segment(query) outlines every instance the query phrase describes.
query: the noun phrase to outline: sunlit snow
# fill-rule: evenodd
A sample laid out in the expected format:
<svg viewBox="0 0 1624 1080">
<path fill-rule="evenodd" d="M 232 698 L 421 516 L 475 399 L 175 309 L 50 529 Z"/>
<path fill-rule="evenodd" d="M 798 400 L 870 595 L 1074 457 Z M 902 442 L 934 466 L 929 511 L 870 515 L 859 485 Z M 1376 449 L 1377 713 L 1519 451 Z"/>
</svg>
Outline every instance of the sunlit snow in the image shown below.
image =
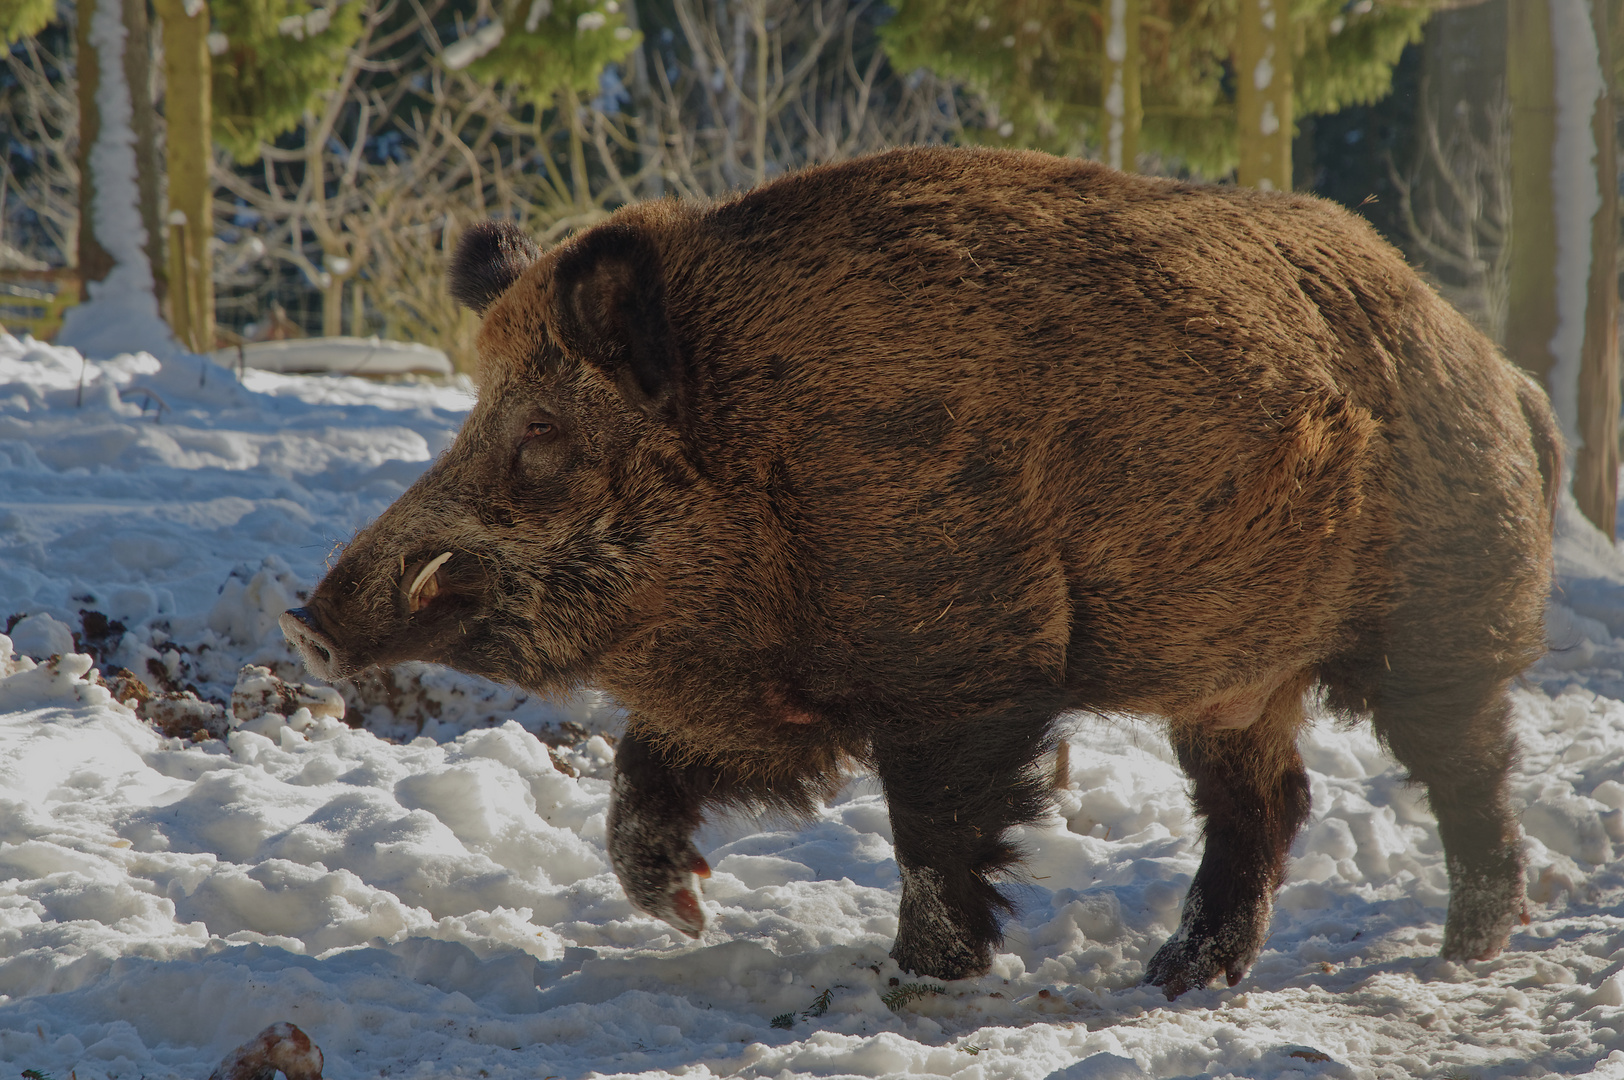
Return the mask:
<svg viewBox="0 0 1624 1080">
<path fill-rule="evenodd" d="M 1237 988 L 1194 991 L 1172 1004 L 1138 984 L 1144 963 L 1172 928 L 1201 847 L 1181 776 L 1154 725 L 1127 717 L 1071 718 L 1071 777 L 1048 821 L 1024 831 L 1027 879 L 993 971 L 889 1009 L 899 880 L 878 785 L 859 775 L 807 828 L 722 820 L 697 838 L 715 870 L 705 889 L 713 925 L 697 942 L 630 908 L 608 867 L 603 838 L 616 711 L 590 694 L 552 703 L 423 665 L 344 691 L 355 729 L 321 695 L 200 742 L 161 734 L 112 697 L 114 668 L 224 704 L 249 663 L 303 681 L 274 619 L 319 577 L 334 547 L 388 505 L 451 439 L 473 396 L 469 385 L 232 373 L 198 358 L 83 361 L 77 353 L 0 335 L 0 620 L 17 614 L 0 661 L 0 1075 L 32 1070 L 60 1079 L 205 1077 L 224 1054 L 276 1020 L 297 1023 L 324 1051 L 327 1077 L 844 1076 L 942 1075 L 968 1078 L 1624 1076 L 1624 881 L 1614 860 L 1624 831 L 1624 589 L 1624 563 L 1609 543 L 1565 511 L 1552 635 L 1559 648 L 1515 695 L 1523 758 L 1513 784 L 1527 834 L 1530 921 L 1498 960 L 1457 966 L 1437 959 L 1448 885 L 1434 822 L 1366 729 L 1320 721 L 1302 739 L 1315 801 L 1262 957 Z M 99 656 L 47 654 L 74 633 Z M 87 611 L 118 621 L 97 638 Z"/>
</svg>

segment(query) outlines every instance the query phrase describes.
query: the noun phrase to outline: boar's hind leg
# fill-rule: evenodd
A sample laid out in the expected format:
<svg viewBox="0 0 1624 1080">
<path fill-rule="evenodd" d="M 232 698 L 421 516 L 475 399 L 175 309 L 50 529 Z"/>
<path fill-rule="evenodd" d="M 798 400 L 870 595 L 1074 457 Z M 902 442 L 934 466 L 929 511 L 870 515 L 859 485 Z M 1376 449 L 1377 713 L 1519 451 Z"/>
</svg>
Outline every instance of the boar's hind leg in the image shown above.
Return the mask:
<svg viewBox="0 0 1624 1080">
<path fill-rule="evenodd" d="M 1014 726 L 988 722 L 968 729 L 984 737 L 967 736 L 962 726 L 924 738 L 875 738 L 873 753 L 888 805 L 902 886 L 897 936 L 891 954 L 904 971 L 957 980 L 986 972 L 993 947 L 1001 941 L 1000 916 L 1012 906 L 989 880 L 1018 861 L 1019 852 L 1005 835 L 1010 826 L 1037 820 L 1048 810 L 1052 786 L 1050 775 L 1036 766 L 1049 744 L 1047 718 L 1023 732 Z"/>
<path fill-rule="evenodd" d="M 1293 679 L 1271 697 L 1258 721 L 1240 730 L 1182 724 L 1173 728 L 1172 743 L 1180 764 L 1192 781 L 1196 812 L 1205 817 L 1203 858 L 1184 902 L 1179 928 L 1146 965 L 1146 982 L 1161 988 L 1170 1000 L 1191 989 L 1201 988 L 1221 974 L 1234 986 L 1254 962 L 1267 935 L 1274 893 L 1282 880 L 1291 842 L 1312 809 L 1308 778 L 1295 742 L 1303 717 L 1304 679 Z"/>
<path fill-rule="evenodd" d="M 1480 688 L 1448 687 L 1389 694 L 1371 708 L 1377 732 L 1414 781 L 1426 784 L 1429 804 L 1438 820 L 1451 887 L 1441 956 L 1455 961 L 1489 959 L 1506 946 L 1514 924 L 1524 913 L 1523 869 L 1519 829 L 1508 802 L 1506 778 L 1517 749 L 1509 725 L 1510 706 L 1503 684 L 1497 684 L 1486 697 Z"/>
</svg>

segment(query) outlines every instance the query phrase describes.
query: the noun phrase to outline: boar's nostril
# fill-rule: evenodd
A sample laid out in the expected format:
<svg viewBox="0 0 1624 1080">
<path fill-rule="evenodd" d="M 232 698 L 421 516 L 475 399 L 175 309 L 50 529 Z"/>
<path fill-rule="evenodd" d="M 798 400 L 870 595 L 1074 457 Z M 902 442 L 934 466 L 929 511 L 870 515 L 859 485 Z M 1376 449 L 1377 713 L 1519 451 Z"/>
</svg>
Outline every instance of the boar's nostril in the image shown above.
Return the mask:
<svg viewBox="0 0 1624 1080">
<path fill-rule="evenodd" d="M 309 637 L 319 640 L 326 638 L 315 615 L 309 608 L 301 607 L 286 611 L 279 619 L 279 623 L 287 637 L 296 643 Z"/>
<path fill-rule="evenodd" d="M 339 677 L 341 664 L 333 640 L 322 631 L 314 614 L 307 608 L 296 608 L 285 612 L 278 621 L 287 640 L 297 648 L 303 657 L 307 668 L 318 677 L 330 679 Z"/>
</svg>

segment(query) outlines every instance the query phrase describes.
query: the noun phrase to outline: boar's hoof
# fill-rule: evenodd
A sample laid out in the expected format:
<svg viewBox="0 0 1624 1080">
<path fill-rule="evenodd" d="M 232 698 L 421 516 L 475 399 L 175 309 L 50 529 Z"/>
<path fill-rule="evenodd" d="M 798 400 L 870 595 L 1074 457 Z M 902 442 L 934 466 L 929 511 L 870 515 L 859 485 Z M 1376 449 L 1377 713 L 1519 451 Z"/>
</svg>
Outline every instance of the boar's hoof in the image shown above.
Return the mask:
<svg viewBox="0 0 1624 1080">
<path fill-rule="evenodd" d="M 1234 986 L 1244 974 L 1247 965 L 1237 964 L 1233 967 L 1222 963 L 1208 950 L 1204 950 L 1191 941 L 1174 938 L 1165 943 L 1158 951 L 1147 966 L 1145 980 L 1147 984 L 1159 987 L 1170 1001 L 1193 989 L 1205 988 L 1220 973 L 1225 974 L 1229 985 Z"/>
<path fill-rule="evenodd" d="M 699 899 L 699 877 L 708 876 L 711 870 L 696 850 L 689 868 L 669 867 L 663 872 L 650 874 L 647 867 L 631 876 L 617 871 L 626 893 L 635 907 L 666 922 L 688 936 L 697 938 L 706 926 L 705 914 Z"/>
<path fill-rule="evenodd" d="M 1192 934 L 1182 926 L 1157 952 L 1146 967 L 1145 983 L 1161 988 L 1169 1001 L 1173 1000 L 1190 990 L 1204 988 L 1221 974 L 1230 986 L 1236 985 L 1249 969 L 1261 949 L 1262 935 L 1245 933 L 1209 935 Z"/>
<path fill-rule="evenodd" d="M 1234 987 L 1250 968 L 1260 952 L 1268 932 L 1272 907 L 1270 895 L 1252 896 L 1227 904 L 1213 904 L 1199 874 L 1186 898 L 1179 928 L 1163 945 L 1146 966 L 1145 983 L 1161 988 L 1170 1001 L 1190 990 L 1204 988 L 1221 974 Z"/>
<path fill-rule="evenodd" d="M 1450 859 L 1451 890 L 1441 957 L 1456 962 L 1493 959 L 1506 947 L 1515 924 L 1527 921 L 1520 852 L 1513 850 L 1502 853 L 1493 867 L 1469 869 Z"/>
<path fill-rule="evenodd" d="M 1228 985 L 1235 986 L 1250 965 L 1238 958 L 1227 963 L 1221 961 L 1210 948 L 1203 948 L 1191 940 L 1170 939 L 1161 947 L 1147 966 L 1145 983 L 1161 988 L 1169 1001 L 1173 1000 L 1190 990 L 1204 988 L 1220 974 L 1225 975 Z"/>
<path fill-rule="evenodd" d="M 949 898 L 952 894 L 951 879 L 938 869 L 899 862 L 902 885 L 897 934 L 890 954 L 904 972 L 950 980 L 969 978 L 984 974 L 990 966 L 996 930 L 988 912 L 969 911 Z"/>
<path fill-rule="evenodd" d="M 686 843 L 683 850 L 671 853 L 657 851 L 643 844 L 611 844 L 611 862 L 628 900 L 638 909 L 664 921 L 690 937 L 698 937 L 707 924 L 700 898 L 699 878 L 711 876 L 708 863 L 691 843 Z"/>
<path fill-rule="evenodd" d="M 956 980 L 976 977 L 986 973 L 991 963 L 991 951 L 988 945 L 977 946 L 957 941 L 940 941 L 929 943 L 936 947 L 923 947 L 921 942 L 905 940 L 905 932 L 899 928 L 898 938 L 890 953 L 902 971 L 922 977 L 933 977 L 945 980 Z"/>
</svg>

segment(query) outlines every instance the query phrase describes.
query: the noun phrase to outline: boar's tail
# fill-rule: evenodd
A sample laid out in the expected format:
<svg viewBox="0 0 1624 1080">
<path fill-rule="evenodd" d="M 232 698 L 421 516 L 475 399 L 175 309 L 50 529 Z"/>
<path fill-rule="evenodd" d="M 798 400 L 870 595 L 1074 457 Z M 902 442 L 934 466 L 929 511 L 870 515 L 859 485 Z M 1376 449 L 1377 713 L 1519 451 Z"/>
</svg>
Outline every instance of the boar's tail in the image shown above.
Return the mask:
<svg viewBox="0 0 1624 1080">
<path fill-rule="evenodd" d="M 1520 406 L 1531 431 L 1541 477 L 1548 525 L 1554 527 L 1562 468 L 1562 444 L 1556 420 L 1548 397 L 1542 387 L 1527 373 L 1519 371 L 1518 396 Z"/>
</svg>

